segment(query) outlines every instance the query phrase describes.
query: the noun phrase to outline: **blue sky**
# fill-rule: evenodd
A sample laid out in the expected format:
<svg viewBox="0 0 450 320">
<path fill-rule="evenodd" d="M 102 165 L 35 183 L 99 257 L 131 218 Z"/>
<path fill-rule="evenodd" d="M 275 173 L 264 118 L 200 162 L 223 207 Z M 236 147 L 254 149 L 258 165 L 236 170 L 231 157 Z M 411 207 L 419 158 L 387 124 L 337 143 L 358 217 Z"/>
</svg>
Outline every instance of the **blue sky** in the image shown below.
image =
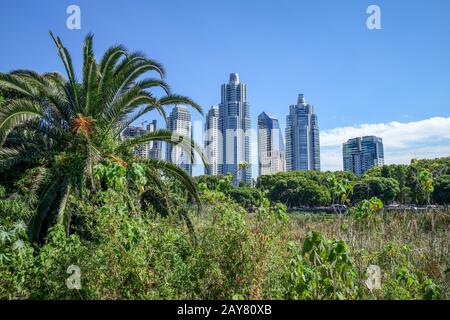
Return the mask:
<svg viewBox="0 0 450 320">
<path fill-rule="evenodd" d="M 307 100 L 315 106 L 323 136 L 322 157 L 323 168 L 334 170 L 341 168 L 340 145 L 349 136 L 369 133 L 384 136 L 387 163 L 404 163 L 414 156 L 423 158 L 450 155 L 450 0 L 388 0 L 315 0 L 227 1 L 205 0 L 137 0 L 121 1 L 107 0 L 35 1 L 16 0 L 0 3 L 0 37 L 2 44 L 0 54 L 0 72 L 23 68 L 47 71 L 63 70 L 48 34 L 49 29 L 59 35 L 71 52 L 78 70 L 80 69 L 82 39 L 89 32 L 94 32 L 97 57 L 110 45 L 122 43 L 132 50 L 139 50 L 163 63 L 167 70 L 167 80 L 172 86 L 174 92 L 192 97 L 206 109 L 220 101 L 220 85 L 227 81 L 230 72 L 238 72 L 243 82 L 247 83 L 252 120 L 255 126 L 258 113 L 265 111 L 278 115 L 283 129 L 289 105 L 295 103 L 298 93 L 304 93 Z M 71 3 L 81 7 L 81 30 L 67 30 L 66 25 L 66 9 Z M 369 30 L 366 26 L 366 9 L 371 4 L 380 5 L 382 30 Z M 408 140 L 400 145 L 396 138 L 408 132 Z M 402 131 L 389 130 L 394 127 L 406 129 Z M 429 126 L 440 129 L 426 132 Z M 414 136 L 418 132 L 423 132 L 422 136 Z M 148 115 L 149 120 L 157 115 Z"/>
</svg>

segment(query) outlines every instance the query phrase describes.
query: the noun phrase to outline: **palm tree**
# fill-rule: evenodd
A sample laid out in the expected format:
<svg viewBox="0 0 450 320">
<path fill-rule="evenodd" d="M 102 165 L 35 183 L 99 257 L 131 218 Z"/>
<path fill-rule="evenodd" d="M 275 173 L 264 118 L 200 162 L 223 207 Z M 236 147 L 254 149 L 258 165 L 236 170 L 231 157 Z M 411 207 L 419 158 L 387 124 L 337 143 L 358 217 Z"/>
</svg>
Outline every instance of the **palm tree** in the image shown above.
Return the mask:
<svg viewBox="0 0 450 320">
<path fill-rule="evenodd" d="M 41 74 L 28 70 L 16 70 L 6 74 L 0 73 L 0 88 L 15 93 L 14 98 L 4 101 L 0 107 L 0 172 L 13 169 L 19 166 L 29 168 L 40 168 L 40 174 L 36 180 L 36 190 L 39 201 L 36 213 L 30 224 L 30 233 L 33 240 L 42 240 L 49 226 L 56 222 L 63 223 L 68 227 L 71 218 L 66 209 L 69 196 L 87 187 L 94 192 L 96 187 L 92 172 L 95 165 L 108 158 L 123 164 L 122 157 L 126 157 L 135 146 L 157 140 L 179 144 L 181 147 L 201 153 L 201 149 L 186 137 L 174 142 L 170 131 L 160 130 L 122 141 L 121 134 L 126 127 L 148 112 L 156 110 L 165 118 L 165 108 L 172 105 L 181 104 L 190 105 L 203 115 L 202 108 L 188 97 L 172 94 L 168 85 L 163 80 L 165 73 L 162 65 L 138 52 L 128 52 L 126 48 L 120 45 L 109 48 L 98 63 L 94 55 L 92 34 L 87 35 L 84 42 L 83 51 L 82 82 L 77 80 L 70 54 L 61 41 L 50 32 L 65 70 L 67 78 L 57 73 L 47 73 Z M 173 176 L 179 179 L 200 204 L 197 189 L 189 176 L 181 169 L 174 165 L 161 161 L 150 161 L 157 171 L 163 171 L 166 176 Z M 149 91 L 155 88 L 161 88 L 166 94 L 158 98 Z M 147 77 L 147 74 L 156 74 L 158 77 Z"/>
</svg>

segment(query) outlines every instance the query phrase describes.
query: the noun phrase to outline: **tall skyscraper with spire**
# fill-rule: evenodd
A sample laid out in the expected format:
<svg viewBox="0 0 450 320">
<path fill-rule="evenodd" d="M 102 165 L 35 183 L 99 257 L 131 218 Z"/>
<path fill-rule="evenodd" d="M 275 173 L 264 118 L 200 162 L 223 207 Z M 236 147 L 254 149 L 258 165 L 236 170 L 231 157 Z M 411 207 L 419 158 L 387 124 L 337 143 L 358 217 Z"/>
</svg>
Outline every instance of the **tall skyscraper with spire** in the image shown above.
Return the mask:
<svg viewBox="0 0 450 320">
<path fill-rule="evenodd" d="M 240 82 L 238 73 L 230 73 L 229 82 L 222 85 L 221 92 L 221 102 L 219 106 L 219 128 L 222 138 L 219 144 L 220 151 L 219 162 L 219 173 L 224 175 L 230 172 L 234 177 L 234 184 L 236 185 L 241 181 L 251 184 L 252 178 L 250 160 L 250 134 L 251 124 L 246 84 Z M 248 164 L 248 166 L 240 166 L 244 163 Z"/>
<path fill-rule="evenodd" d="M 314 107 L 306 102 L 303 94 L 299 94 L 297 105 L 290 105 L 290 112 L 287 117 L 286 126 L 286 168 L 288 171 L 297 170 L 320 170 L 320 153 L 319 130 L 318 120 L 317 116 L 314 112 Z"/>
<path fill-rule="evenodd" d="M 188 109 L 184 106 L 175 106 L 171 112 L 168 118 L 168 128 L 173 134 L 177 134 L 181 137 L 185 137 L 192 138 L 192 132 L 191 115 Z M 192 176 L 192 161 L 193 151 L 179 146 L 167 143 L 166 150 L 166 160 L 171 162 L 184 169 L 188 173 Z"/>
</svg>

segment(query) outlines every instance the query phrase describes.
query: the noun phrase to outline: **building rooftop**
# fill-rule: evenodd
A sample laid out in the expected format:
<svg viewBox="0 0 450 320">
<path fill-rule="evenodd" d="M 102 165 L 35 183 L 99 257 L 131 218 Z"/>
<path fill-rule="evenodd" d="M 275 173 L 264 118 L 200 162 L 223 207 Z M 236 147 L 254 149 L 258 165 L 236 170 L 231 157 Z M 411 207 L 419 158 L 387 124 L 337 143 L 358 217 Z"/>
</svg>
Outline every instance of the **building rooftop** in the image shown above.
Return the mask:
<svg viewBox="0 0 450 320">
<path fill-rule="evenodd" d="M 240 83 L 239 74 L 237 73 L 231 73 L 230 75 L 229 82 L 236 85 Z"/>
</svg>

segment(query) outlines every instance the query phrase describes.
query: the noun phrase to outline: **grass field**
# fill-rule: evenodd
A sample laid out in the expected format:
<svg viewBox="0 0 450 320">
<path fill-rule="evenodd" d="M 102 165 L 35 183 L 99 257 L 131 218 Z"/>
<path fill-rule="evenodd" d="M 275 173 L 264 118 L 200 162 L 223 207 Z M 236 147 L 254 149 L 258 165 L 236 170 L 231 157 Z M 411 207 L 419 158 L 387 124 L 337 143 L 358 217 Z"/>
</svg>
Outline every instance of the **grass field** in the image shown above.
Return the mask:
<svg viewBox="0 0 450 320">
<path fill-rule="evenodd" d="M 360 274 L 364 274 L 364 270 L 368 264 L 380 265 L 384 280 L 396 278 L 399 269 L 404 267 L 416 270 L 419 275 L 430 277 L 441 288 L 443 297 L 450 298 L 450 276 L 448 268 L 450 267 L 450 211 L 446 211 L 421 213 L 407 212 L 384 212 L 367 221 L 355 222 L 351 217 L 326 214 L 314 214 L 298 212 L 290 214 L 290 218 L 294 238 L 302 242 L 311 230 L 318 231 L 325 237 L 331 239 L 342 239 L 348 244 L 350 253 Z M 374 297 L 378 296 L 375 290 Z"/>
</svg>

